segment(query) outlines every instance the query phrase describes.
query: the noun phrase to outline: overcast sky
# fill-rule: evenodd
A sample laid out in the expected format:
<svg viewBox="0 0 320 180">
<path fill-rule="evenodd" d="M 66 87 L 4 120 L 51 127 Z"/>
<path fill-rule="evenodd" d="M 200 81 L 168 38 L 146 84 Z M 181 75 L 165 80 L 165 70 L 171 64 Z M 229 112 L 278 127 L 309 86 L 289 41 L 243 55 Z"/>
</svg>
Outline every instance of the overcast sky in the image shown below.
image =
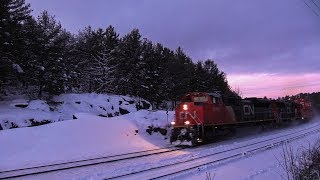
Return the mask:
<svg viewBox="0 0 320 180">
<path fill-rule="evenodd" d="M 240 88 L 244 96 L 265 96 L 274 97 L 302 92 L 320 91 L 320 15 L 320 0 L 304 0 L 313 10 L 305 5 L 303 0 L 176 0 L 111 0 L 107 1 L 101 0 L 27 0 L 31 5 L 35 17 L 44 9 L 56 17 L 67 30 L 75 33 L 89 25 L 95 28 L 99 27 L 104 28 L 112 24 L 121 35 L 128 33 L 134 28 L 138 28 L 143 36 L 148 38 L 154 42 L 159 42 L 172 49 L 181 46 L 194 61 L 203 60 L 209 58 L 214 59 L 220 68 L 228 74 L 228 80 L 233 88 Z"/>
</svg>

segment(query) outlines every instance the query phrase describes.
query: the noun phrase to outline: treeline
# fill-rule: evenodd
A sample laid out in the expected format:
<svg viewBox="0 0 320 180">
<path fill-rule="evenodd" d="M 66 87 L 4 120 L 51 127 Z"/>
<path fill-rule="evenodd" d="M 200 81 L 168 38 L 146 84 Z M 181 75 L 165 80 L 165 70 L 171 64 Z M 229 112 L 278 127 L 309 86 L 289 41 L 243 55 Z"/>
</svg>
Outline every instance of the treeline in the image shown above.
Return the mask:
<svg viewBox="0 0 320 180">
<path fill-rule="evenodd" d="M 112 27 L 93 29 L 89 26 L 77 34 L 72 34 L 65 30 L 55 18 L 44 11 L 36 18 L 32 18 L 30 5 L 23 0 L 0 0 L 0 53 L 1 57 L 0 70 L 0 86 L 2 91 L 7 87 L 26 88 L 34 87 L 40 99 L 44 93 L 51 95 L 73 92 L 79 93 L 84 92 L 111 93 L 138 96 L 157 104 L 165 100 L 179 100 L 184 93 L 191 91 L 211 91 L 215 89 L 225 94 L 234 94 L 228 85 L 225 73 L 219 70 L 214 61 L 209 59 L 195 63 L 185 53 L 180 47 L 173 51 L 159 43 L 155 43 L 142 37 L 138 29 L 134 29 L 122 37 Z"/>
</svg>

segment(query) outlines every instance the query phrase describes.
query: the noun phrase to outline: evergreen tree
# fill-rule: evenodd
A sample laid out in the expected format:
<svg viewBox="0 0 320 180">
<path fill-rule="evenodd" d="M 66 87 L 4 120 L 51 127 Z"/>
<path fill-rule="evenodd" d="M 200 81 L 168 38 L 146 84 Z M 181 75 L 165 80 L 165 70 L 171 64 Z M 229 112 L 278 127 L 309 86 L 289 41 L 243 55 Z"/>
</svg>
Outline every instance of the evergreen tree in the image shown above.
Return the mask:
<svg viewBox="0 0 320 180">
<path fill-rule="evenodd" d="M 119 72 L 122 76 L 117 80 L 118 82 L 118 89 L 117 91 L 122 94 L 129 94 L 134 96 L 138 96 L 143 90 L 140 85 L 140 78 L 139 80 L 141 69 L 142 64 L 141 58 L 142 60 L 141 51 L 141 36 L 138 29 L 134 29 L 128 34 L 124 36 L 121 40 L 119 45 L 119 49 L 121 53 L 119 56 L 119 69 L 118 67 Z"/>
<path fill-rule="evenodd" d="M 23 72 L 22 66 L 18 63 L 20 63 L 21 54 L 22 56 L 27 45 L 24 39 L 24 34 L 23 27 L 25 22 L 31 19 L 30 12 L 30 4 L 26 4 L 24 0 L 2 0 L 0 3 L 0 55 L 1 53 L 0 62 L 0 90 L 5 84 L 9 84 L 15 81 L 16 76 L 14 75 Z M 18 68 L 12 68 L 14 67 L 20 67 Z M 19 68 L 20 72 L 18 70 Z"/>
<path fill-rule="evenodd" d="M 194 66 L 191 60 L 183 51 L 181 47 L 179 47 L 176 51 L 174 55 L 174 59 L 170 62 L 169 67 L 169 72 L 172 77 L 172 83 L 173 87 L 169 89 L 173 92 L 169 93 L 171 94 L 171 98 L 169 99 L 176 101 L 180 100 L 181 96 L 186 93 L 192 90 L 191 87 L 192 76 L 194 71 Z"/>
<path fill-rule="evenodd" d="M 203 92 L 204 92 L 208 91 L 208 87 L 206 83 L 207 79 L 207 75 L 206 72 L 203 67 L 203 64 L 200 60 L 196 65 L 195 63 L 195 68 L 193 74 L 191 85 L 191 87 L 192 91 Z"/>
<path fill-rule="evenodd" d="M 105 76 L 101 78 L 101 74 L 107 73 L 109 77 L 111 72 L 106 72 L 107 68 L 108 70 L 112 69 L 112 79 L 115 79 L 118 64 L 117 60 L 118 54 L 119 35 L 115 32 L 114 27 L 110 26 L 106 28 L 105 32 L 101 29 L 94 31 L 88 26 L 84 31 L 80 32 L 75 43 L 75 47 L 71 53 L 73 54 L 73 61 L 76 67 L 74 73 L 73 79 L 74 85 L 78 86 L 77 89 L 84 92 L 116 92 L 114 88 L 110 88 L 116 86 L 116 84 L 107 83 L 109 87 L 101 87 L 101 84 L 107 84 L 103 82 L 109 78 Z"/>
<path fill-rule="evenodd" d="M 74 92 L 92 92 L 92 83 L 91 68 L 92 70 L 91 64 L 93 60 L 94 54 L 96 54 L 96 50 L 92 47 L 97 47 L 93 44 L 95 43 L 94 37 L 94 33 L 91 27 L 89 27 L 91 26 L 87 27 L 83 30 L 79 32 L 79 34 L 75 37 L 75 41 L 73 47 L 69 53 L 71 57 L 70 61 L 73 65 L 74 69 L 70 75 L 71 76 L 71 80 L 69 81 L 69 85 Z"/>
<path fill-rule="evenodd" d="M 62 28 L 60 23 L 56 22 L 55 18 L 49 15 L 47 11 L 43 11 L 38 18 L 37 28 L 38 36 L 36 44 L 38 50 L 36 54 L 36 58 L 34 61 L 33 66 L 36 77 L 36 81 L 39 87 L 39 97 L 43 96 L 42 95 L 42 91 L 44 90 L 52 95 L 61 93 L 65 91 L 66 71 L 65 64 L 68 63 L 66 57 L 66 52 L 70 38 L 70 34 L 68 33 Z"/>
</svg>

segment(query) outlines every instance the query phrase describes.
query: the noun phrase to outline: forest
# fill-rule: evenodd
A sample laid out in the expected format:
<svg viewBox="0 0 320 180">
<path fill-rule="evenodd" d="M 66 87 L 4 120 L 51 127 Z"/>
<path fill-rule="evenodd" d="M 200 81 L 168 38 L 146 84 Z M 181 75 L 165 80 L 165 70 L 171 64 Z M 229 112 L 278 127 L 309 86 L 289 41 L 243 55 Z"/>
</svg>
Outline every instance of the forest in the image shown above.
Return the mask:
<svg viewBox="0 0 320 180">
<path fill-rule="evenodd" d="M 68 32 L 54 16 L 44 11 L 36 18 L 31 15 L 32 9 L 30 5 L 23 0 L 0 0 L 0 52 L 1 56 L 0 71 L 0 98 L 5 95 L 8 89 L 21 90 L 33 98 L 47 98 L 64 93 L 108 93 L 141 97 L 155 104 L 165 101 L 178 101 L 185 92 L 196 91 L 208 92 L 218 90 L 227 95 L 236 95 L 229 86 L 226 77 L 226 73 L 220 70 L 217 65 L 212 59 L 200 60 L 192 60 L 180 46 L 173 50 L 142 36 L 137 28 L 121 37 L 112 25 L 102 28 L 85 27 L 76 34 Z"/>
</svg>

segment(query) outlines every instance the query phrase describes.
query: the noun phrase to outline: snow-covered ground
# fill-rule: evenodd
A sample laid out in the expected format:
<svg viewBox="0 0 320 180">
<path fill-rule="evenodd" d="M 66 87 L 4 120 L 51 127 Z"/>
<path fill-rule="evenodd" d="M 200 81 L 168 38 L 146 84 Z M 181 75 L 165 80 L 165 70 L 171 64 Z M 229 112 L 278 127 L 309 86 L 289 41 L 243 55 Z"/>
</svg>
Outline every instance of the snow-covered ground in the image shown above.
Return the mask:
<svg viewBox="0 0 320 180">
<path fill-rule="evenodd" d="M 54 97 L 49 103 L 42 100 L 29 100 L 22 96 L 15 96 L 6 98 L 4 101 L 0 101 L 0 130 L 5 129 L 9 129 L 19 127 L 25 127 L 32 126 L 73 119 L 77 119 L 76 113 L 87 113 L 104 117 L 113 117 L 137 111 L 137 106 L 143 109 L 150 109 L 151 105 L 145 100 L 126 96 L 90 93 L 86 94 L 64 94 Z"/>
<path fill-rule="evenodd" d="M 145 131 L 151 127 L 162 127 L 164 130 L 173 118 L 173 112 L 166 113 L 165 111 L 155 111 L 141 110 L 124 115 L 107 118 L 98 116 L 91 113 L 76 113 L 78 120 L 62 121 L 41 126 L 22 128 L 0 131 L 0 144 L 6 146 L 1 146 L 0 151 L 0 172 L 8 170 L 76 160 L 106 156 L 170 146 L 168 140 L 158 132 L 152 132 L 152 135 Z M 315 126 L 320 124 L 320 120 L 318 119 L 309 123 L 292 125 L 286 128 L 263 132 L 262 133 L 255 128 L 250 129 L 255 133 L 247 133 L 211 144 L 189 149 L 185 149 L 168 153 L 111 163 L 85 167 L 25 177 L 31 179 L 101 179 L 158 166 L 186 160 L 234 147 L 275 137 Z M 206 179 L 208 172 L 216 179 L 281 179 L 284 173 L 280 166 L 282 147 L 280 146 L 274 148 L 237 158 L 217 164 L 208 165 L 174 177 L 177 179 Z M 297 149 L 302 146 L 306 147 L 318 140 L 320 133 L 314 133 L 300 139 L 293 141 L 287 144 Z"/>
<path fill-rule="evenodd" d="M 243 180 L 259 179 L 260 180 L 278 180 L 287 179 L 287 173 L 284 169 L 284 161 L 283 154 L 286 148 L 292 148 L 296 155 L 297 155 L 304 150 L 307 150 L 320 140 L 320 132 L 315 133 L 308 136 L 291 142 L 274 148 L 242 157 L 234 159 L 221 163 L 204 166 L 199 169 L 197 169 L 176 177 L 178 179 L 205 179 L 211 176 L 211 179 L 236 180 L 240 179 Z"/>
<path fill-rule="evenodd" d="M 164 140 L 164 136 L 158 133 L 153 133 L 151 137 L 146 131 L 145 127 L 156 125 L 161 127 L 165 127 L 167 123 L 166 118 L 158 118 L 153 116 L 154 112 L 143 110 L 137 112 L 110 118 L 106 118 L 84 113 L 77 113 L 78 120 L 62 121 L 41 126 L 22 128 L 0 131 L 0 171 L 55 163 L 83 159 L 101 156 L 111 155 L 157 148 L 166 146 L 168 141 Z M 156 112 L 159 117 L 166 117 L 166 111 Z M 174 113 L 170 111 L 169 118 L 172 119 Z"/>
</svg>

